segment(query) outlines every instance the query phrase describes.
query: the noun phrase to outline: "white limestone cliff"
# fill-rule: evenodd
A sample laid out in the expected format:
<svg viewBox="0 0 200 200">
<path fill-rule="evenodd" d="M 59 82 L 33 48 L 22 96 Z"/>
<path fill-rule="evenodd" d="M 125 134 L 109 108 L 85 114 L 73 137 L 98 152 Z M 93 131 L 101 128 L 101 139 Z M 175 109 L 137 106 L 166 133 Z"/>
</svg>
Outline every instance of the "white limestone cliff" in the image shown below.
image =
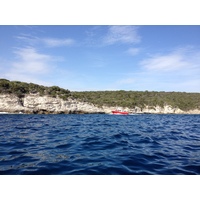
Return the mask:
<svg viewBox="0 0 200 200">
<path fill-rule="evenodd" d="M 69 99 L 66 101 L 62 100 L 64 99 L 50 97 L 48 96 L 40 96 L 37 94 L 31 94 L 25 95 L 23 99 L 22 97 L 21 99 L 14 95 L 4 94 L 5 95 L 0 95 L 0 112 L 4 112 L 15 113 L 19 112 L 26 113 L 57 113 L 99 113 L 103 112 L 103 109 L 97 107 L 92 104 L 76 101 L 78 100 Z"/>
<path fill-rule="evenodd" d="M 41 96 L 38 94 L 26 94 L 22 99 L 12 94 L 0 94 L 0 112 L 17 113 L 42 113 L 46 114 L 53 113 L 51 114 L 64 113 L 111 113 L 111 111 L 116 109 L 116 107 L 109 107 L 107 106 L 99 107 L 87 102 L 83 102 L 73 99 L 64 100 L 59 98 L 55 98 L 48 96 Z M 125 110 L 131 113 L 135 113 L 164 114 L 200 114 L 200 110 L 192 110 L 185 112 L 178 108 L 174 108 L 168 104 L 163 107 L 157 106 L 148 106 L 148 105 L 143 108 L 138 107 L 132 108 L 122 108 L 120 109 Z"/>
</svg>

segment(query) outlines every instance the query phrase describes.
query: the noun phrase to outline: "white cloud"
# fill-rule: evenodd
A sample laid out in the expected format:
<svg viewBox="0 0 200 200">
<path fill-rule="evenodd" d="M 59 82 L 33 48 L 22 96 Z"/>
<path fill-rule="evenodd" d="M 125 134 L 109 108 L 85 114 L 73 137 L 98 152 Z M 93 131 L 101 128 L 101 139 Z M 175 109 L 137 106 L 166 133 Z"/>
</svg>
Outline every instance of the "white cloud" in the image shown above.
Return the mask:
<svg viewBox="0 0 200 200">
<path fill-rule="evenodd" d="M 74 44 L 76 42 L 72 39 L 68 39 L 70 38 L 65 39 L 49 38 L 44 38 L 40 40 L 47 46 L 50 47 L 57 47 L 66 46 L 70 46 Z"/>
<path fill-rule="evenodd" d="M 193 50 L 185 48 L 186 49 L 179 49 L 172 52 L 168 54 L 164 55 L 155 55 L 140 62 L 140 64 L 143 68 L 151 71 L 166 72 L 181 70 L 186 70 L 199 69 L 200 65 L 200 58 L 199 56 L 200 52 Z"/>
<path fill-rule="evenodd" d="M 27 48 L 24 48 L 18 49 L 14 52 L 17 56 L 17 61 L 16 61 L 12 63 L 13 69 L 19 73 L 20 72 L 24 73 L 25 72 L 32 73 L 36 74 L 47 73 L 48 69 L 48 62 L 52 60 L 52 58 L 48 55 L 43 54 L 39 53 L 33 48 L 29 48 L 31 47 Z"/>
<path fill-rule="evenodd" d="M 107 34 L 103 39 L 103 43 L 106 45 L 112 45 L 117 43 L 130 44 L 136 43 L 140 42 L 140 36 L 139 36 L 137 31 L 138 27 L 134 26 L 110 26 Z"/>
<path fill-rule="evenodd" d="M 188 66 L 189 64 L 184 58 L 182 55 L 173 54 L 172 52 L 172 54 L 160 56 L 155 56 L 151 58 L 145 60 L 140 63 L 143 67 L 149 70 L 162 71 L 172 71 L 180 69 Z"/>
<path fill-rule="evenodd" d="M 115 82 L 115 87 L 119 89 L 135 90 L 139 90 L 143 91 L 147 90 L 152 91 L 170 91 L 193 92 L 200 92 L 200 50 L 198 49 L 185 47 L 185 48 L 175 50 L 166 54 L 158 55 L 153 55 L 150 57 L 145 59 L 139 63 L 139 69 L 135 70 L 135 67 L 128 73 L 122 75 L 122 79 Z"/>
<path fill-rule="evenodd" d="M 42 44 L 47 47 L 56 47 L 69 46 L 73 46 L 71 45 L 75 44 L 75 40 L 70 38 L 53 38 L 49 37 L 43 38 L 35 37 L 31 35 L 26 34 L 22 34 L 18 36 L 15 37 L 19 40 L 22 41 L 27 44 L 33 46 L 40 45 Z"/>
<path fill-rule="evenodd" d="M 138 48 L 129 48 L 127 51 L 127 53 L 133 56 L 137 55 L 140 51 L 140 49 Z"/>
<path fill-rule="evenodd" d="M 35 48 L 27 47 L 29 48 L 24 48 L 16 49 L 14 52 L 15 56 L 16 54 L 16 59 L 10 63 L 10 65 L 5 71 L 4 69 L 3 75 L 4 77 L 10 80 L 17 80 L 29 82 L 34 82 L 39 84 L 50 85 L 46 82 L 40 80 L 44 79 L 41 77 L 47 76 L 51 73 L 54 68 L 53 67 L 52 62 L 56 59 L 48 55 L 37 52 Z"/>
<path fill-rule="evenodd" d="M 33 36 L 29 34 L 21 34 L 14 37 L 16 38 L 18 42 L 22 43 L 22 42 L 29 45 L 29 46 L 33 46 L 39 43 L 40 38 L 38 37 Z"/>
</svg>

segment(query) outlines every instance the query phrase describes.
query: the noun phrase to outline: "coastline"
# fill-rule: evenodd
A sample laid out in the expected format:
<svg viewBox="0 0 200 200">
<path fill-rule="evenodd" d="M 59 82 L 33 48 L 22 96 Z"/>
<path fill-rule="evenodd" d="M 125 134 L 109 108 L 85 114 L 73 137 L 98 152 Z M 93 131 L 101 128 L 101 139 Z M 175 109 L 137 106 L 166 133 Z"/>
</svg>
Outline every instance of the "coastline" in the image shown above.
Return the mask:
<svg viewBox="0 0 200 200">
<path fill-rule="evenodd" d="M 41 97 L 39 94 L 27 94 L 22 98 L 17 97 L 16 95 L 10 94 L 0 94 L 0 114 L 111 114 L 113 109 L 114 111 L 117 106 L 113 107 L 105 106 L 98 106 L 88 102 L 84 102 L 69 98 L 66 101 L 58 97 L 51 97 L 46 95 Z M 196 109 L 192 110 L 184 111 L 178 108 L 174 108 L 170 105 L 165 105 L 164 107 L 156 106 L 151 106 L 147 105 L 142 108 L 136 106 L 132 108 L 125 107 L 120 107 L 121 109 L 129 112 L 129 114 L 200 114 L 200 110 Z"/>
</svg>

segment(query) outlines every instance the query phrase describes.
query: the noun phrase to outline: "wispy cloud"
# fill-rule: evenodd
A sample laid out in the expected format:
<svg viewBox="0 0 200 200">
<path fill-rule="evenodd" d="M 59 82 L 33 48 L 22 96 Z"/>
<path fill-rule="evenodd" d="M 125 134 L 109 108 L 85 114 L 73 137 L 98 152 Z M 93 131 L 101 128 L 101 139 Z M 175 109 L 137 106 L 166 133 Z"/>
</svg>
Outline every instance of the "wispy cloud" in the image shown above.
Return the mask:
<svg viewBox="0 0 200 200">
<path fill-rule="evenodd" d="M 15 50 L 15 52 L 14 52 L 17 56 L 17 61 L 13 62 L 12 66 L 14 67 L 12 68 L 18 72 L 27 72 L 37 74 L 46 73 L 48 70 L 48 62 L 52 60 L 52 58 L 48 55 L 42 54 L 37 52 L 36 49 L 32 48 L 28 47 L 30 48 L 23 48 Z"/>
<path fill-rule="evenodd" d="M 16 43 L 18 47 L 14 47 L 14 51 L 13 52 L 14 56 L 10 62 L 9 61 L 3 66 L 8 66 L 5 68 L 0 66 L 2 75 L 4 77 L 11 80 L 18 80 L 28 82 L 34 82 L 40 84 L 46 85 L 50 85 L 53 80 L 57 79 L 58 74 L 60 74 L 60 68 L 56 67 L 60 61 L 64 61 L 65 59 L 61 57 L 57 57 L 48 53 L 44 53 L 46 49 L 44 48 L 67 47 L 71 46 L 75 44 L 75 40 L 68 38 L 39 37 L 29 34 L 19 34 L 21 35 L 15 36 L 17 43 Z"/>
<path fill-rule="evenodd" d="M 130 48 L 126 51 L 129 55 L 133 56 L 137 55 L 140 51 L 140 49 L 138 48 Z"/>
<path fill-rule="evenodd" d="M 144 68 L 148 70 L 161 71 L 174 71 L 183 68 L 190 65 L 189 64 L 186 60 L 185 60 L 183 56 L 175 53 L 173 53 L 171 54 L 158 56 L 154 56 L 151 58 L 147 58 L 149 59 L 144 60 L 140 63 Z"/>
<path fill-rule="evenodd" d="M 57 47 L 66 46 L 70 46 L 74 44 L 75 42 L 74 40 L 69 38 L 65 39 L 49 38 L 44 38 L 40 40 L 42 41 L 40 42 L 43 42 L 46 46 L 51 47 Z"/>
<path fill-rule="evenodd" d="M 52 63 L 55 59 L 55 58 L 48 55 L 37 52 L 37 50 L 31 47 L 26 47 L 28 48 L 21 48 L 15 49 L 14 53 L 16 57 L 10 64 L 10 67 L 7 68 L 3 75 L 4 77 L 9 79 L 12 80 L 19 80 L 29 82 L 34 82 L 43 84 L 47 85 L 49 83 L 42 81 L 41 82 L 42 78 L 40 77 L 48 76 L 52 71 L 53 70 Z"/>
<path fill-rule="evenodd" d="M 187 70 L 196 69 L 198 70 L 200 66 L 200 52 L 197 50 L 196 50 L 189 48 L 186 47 L 186 48 L 179 49 L 167 54 L 159 55 L 154 55 L 140 62 L 140 64 L 143 68 L 151 71 L 166 72 L 181 70 Z"/>
<path fill-rule="evenodd" d="M 31 46 L 41 45 L 41 44 L 45 46 L 43 47 L 60 47 L 67 46 L 65 47 L 71 46 L 75 44 L 75 40 L 71 38 L 55 38 L 47 37 L 41 38 L 26 34 L 22 34 L 18 36 L 15 37 L 19 40 L 22 41 L 26 44 L 30 45 Z"/>
<path fill-rule="evenodd" d="M 167 91 L 175 91 L 196 92 L 200 92 L 200 78 L 199 80 L 200 72 L 200 50 L 190 47 L 186 47 L 184 48 L 180 48 L 166 54 L 153 55 L 141 61 L 138 66 L 141 69 L 138 71 L 133 71 L 129 73 L 123 75 L 120 80 L 115 83 L 117 87 L 122 89 L 131 88 L 134 90 Z"/>
<path fill-rule="evenodd" d="M 138 27 L 136 26 L 110 26 L 107 33 L 103 39 L 103 43 L 106 45 L 111 45 L 119 43 L 124 44 L 132 44 L 140 42 L 140 37 L 138 33 Z"/>
</svg>

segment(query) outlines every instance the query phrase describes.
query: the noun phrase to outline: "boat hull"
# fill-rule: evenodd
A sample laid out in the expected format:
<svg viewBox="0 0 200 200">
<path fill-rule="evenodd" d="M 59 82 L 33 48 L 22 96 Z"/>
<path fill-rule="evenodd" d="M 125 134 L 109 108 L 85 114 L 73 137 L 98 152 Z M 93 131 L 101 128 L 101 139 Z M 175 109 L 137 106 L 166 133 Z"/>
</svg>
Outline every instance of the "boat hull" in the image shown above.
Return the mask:
<svg viewBox="0 0 200 200">
<path fill-rule="evenodd" d="M 129 113 L 125 111 L 112 111 L 112 114 L 117 115 L 128 115 Z"/>
</svg>

